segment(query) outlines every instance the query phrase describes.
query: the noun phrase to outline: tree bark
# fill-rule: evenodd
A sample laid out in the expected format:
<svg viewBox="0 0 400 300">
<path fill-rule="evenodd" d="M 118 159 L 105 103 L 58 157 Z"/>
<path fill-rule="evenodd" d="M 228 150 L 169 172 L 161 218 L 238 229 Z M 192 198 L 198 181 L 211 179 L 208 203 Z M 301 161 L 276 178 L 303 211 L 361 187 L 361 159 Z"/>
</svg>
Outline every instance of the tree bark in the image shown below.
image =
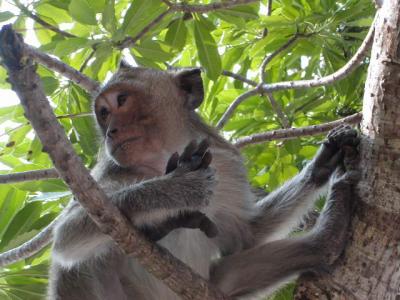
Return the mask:
<svg viewBox="0 0 400 300">
<path fill-rule="evenodd" d="M 360 150 L 361 162 L 360 166 L 362 177 L 357 189 L 358 198 L 350 231 L 351 236 L 343 257 L 329 274 L 310 279 L 303 276 L 299 281 L 295 295 L 295 299 L 387 299 L 400 300 L 400 294 L 400 0 L 385 0 L 380 10 L 376 24 L 374 41 L 365 89 L 361 130 L 365 137 L 362 142 Z"/>
</svg>

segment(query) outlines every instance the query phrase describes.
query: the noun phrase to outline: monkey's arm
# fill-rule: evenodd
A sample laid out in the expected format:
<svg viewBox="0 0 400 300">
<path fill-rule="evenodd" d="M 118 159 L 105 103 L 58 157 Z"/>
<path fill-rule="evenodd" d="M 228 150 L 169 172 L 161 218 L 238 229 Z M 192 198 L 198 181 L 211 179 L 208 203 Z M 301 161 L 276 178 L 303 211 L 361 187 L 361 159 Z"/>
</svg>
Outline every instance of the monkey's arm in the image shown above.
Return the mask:
<svg viewBox="0 0 400 300">
<path fill-rule="evenodd" d="M 331 131 L 328 135 L 327 139 L 321 147 L 314 158 L 299 174 L 256 204 L 257 215 L 253 223 L 253 227 L 256 238 L 260 243 L 266 239 L 270 241 L 286 237 L 299 223 L 306 212 L 312 208 L 315 201 L 324 190 L 325 185 L 341 160 L 343 155 L 341 149 L 347 146 L 353 147 L 357 146 L 359 139 L 355 130 L 348 126 L 340 126 Z"/>
<path fill-rule="evenodd" d="M 230 296 L 240 296 L 252 293 L 262 292 L 270 294 L 283 283 L 304 271 L 323 270 L 329 267 L 339 256 L 343 250 L 346 242 L 347 231 L 350 219 L 353 196 L 353 184 L 359 179 L 356 172 L 347 172 L 344 176 L 337 172 L 330 189 L 325 207 L 316 225 L 312 231 L 301 237 L 278 240 L 220 259 L 214 266 L 211 272 L 211 281 Z"/>
<path fill-rule="evenodd" d="M 140 228 L 145 227 L 155 234 L 149 238 L 160 238 L 172 230 L 179 227 L 194 228 L 200 228 L 208 235 L 215 235 L 216 228 L 210 225 L 211 221 L 204 215 L 196 215 L 195 211 L 206 206 L 211 196 L 214 183 L 214 171 L 210 169 L 211 155 L 207 150 L 208 146 L 204 144 L 198 145 L 191 143 L 184 151 L 181 157 L 173 154 L 167 166 L 167 175 L 151 180 L 111 193 L 110 198 L 126 217 L 134 224 Z M 75 202 L 71 206 L 66 214 L 65 218 L 55 229 L 55 237 L 53 247 L 53 258 L 68 267 L 92 257 L 100 256 L 108 251 L 114 244 L 109 237 L 99 232 L 96 226 L 89 217 L 79 203 Z M 181 214 L 182 211 L 192 211 L 192 215 Z"/>
</svg>

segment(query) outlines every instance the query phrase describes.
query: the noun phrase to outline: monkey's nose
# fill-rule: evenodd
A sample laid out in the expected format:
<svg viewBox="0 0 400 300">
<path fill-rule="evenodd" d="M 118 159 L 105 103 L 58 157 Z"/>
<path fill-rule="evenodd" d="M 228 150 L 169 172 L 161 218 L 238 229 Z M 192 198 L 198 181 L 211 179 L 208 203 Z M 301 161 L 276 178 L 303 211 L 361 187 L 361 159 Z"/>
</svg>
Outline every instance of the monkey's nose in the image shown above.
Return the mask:
<svg viewBox="0 0 400 300">
<path fill-rule="evenodd" d="M 111 128 L 113 129 L 109 129 L 107 132 L 107 136 L 110 138 L 116 137 L 114 136 L 117 134 L 118 130 L 117 128 Z"/>
</svg>

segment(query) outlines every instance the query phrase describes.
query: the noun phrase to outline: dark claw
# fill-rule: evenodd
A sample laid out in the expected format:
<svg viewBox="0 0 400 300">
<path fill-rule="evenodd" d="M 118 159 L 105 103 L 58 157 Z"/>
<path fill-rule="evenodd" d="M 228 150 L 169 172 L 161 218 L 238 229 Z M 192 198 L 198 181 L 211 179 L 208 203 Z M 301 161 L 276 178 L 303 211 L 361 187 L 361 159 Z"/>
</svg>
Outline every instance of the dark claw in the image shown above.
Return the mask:
<svg viewBox="0 0 400 300">
<path fill-rule="evenodd" d="M 177 168 L 179 159 L 179 155 L 176 151 L 170 158 L 167 164 L 166 170 L 165 174 L 167 174 L 173 171 Z"/>
<path fill-rule="evenodd" d="M 179 160 L 179 162 L 187 162 L 191 161 L 193 154 L 195 151 L 197 147 L 197 142 L 194 140 L 192 140 L 185 148 Z"/>
<path fill-rule="evenodd" d="M 196 156 L 203 157 L 206 152 L 210 146 L 210 143 L 208 139 L 203 139 L 200 143 L 197 150 L 193 155 Z"/>
<path fill-rule="evenodd" d="M 211 155 L 210 151 L 206 151 L 202 159 L 201 163 L 199 167 L 199 169 L 201 168 L 205 169 L 208 168 L 212 160 L 212 153 Z"/>
</svg>

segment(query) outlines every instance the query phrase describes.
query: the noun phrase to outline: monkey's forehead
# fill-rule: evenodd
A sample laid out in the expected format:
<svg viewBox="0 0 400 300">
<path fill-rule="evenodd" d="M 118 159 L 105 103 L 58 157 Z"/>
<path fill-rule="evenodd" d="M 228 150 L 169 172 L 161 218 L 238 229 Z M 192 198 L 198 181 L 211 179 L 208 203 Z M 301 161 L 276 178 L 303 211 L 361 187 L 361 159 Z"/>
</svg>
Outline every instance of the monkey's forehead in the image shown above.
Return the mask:
<svg viewBox="0 0 400 300">
<path fill-rule="evenodd" d="M 146 93 L 153 93 L 158 90 L 163 91 L 169 91 L 174 84 L 175 80 L 173 75 L 169 72 L 157 70 L 142 68 L 125 68 L 122 70 L 118 70 L 101 88 L 93 97 L 94 100 L 106 92 L 112 90 L 121 89 L 129 89 L 133 91 L 135 90 L 139 92 Z"/>
</svg>

